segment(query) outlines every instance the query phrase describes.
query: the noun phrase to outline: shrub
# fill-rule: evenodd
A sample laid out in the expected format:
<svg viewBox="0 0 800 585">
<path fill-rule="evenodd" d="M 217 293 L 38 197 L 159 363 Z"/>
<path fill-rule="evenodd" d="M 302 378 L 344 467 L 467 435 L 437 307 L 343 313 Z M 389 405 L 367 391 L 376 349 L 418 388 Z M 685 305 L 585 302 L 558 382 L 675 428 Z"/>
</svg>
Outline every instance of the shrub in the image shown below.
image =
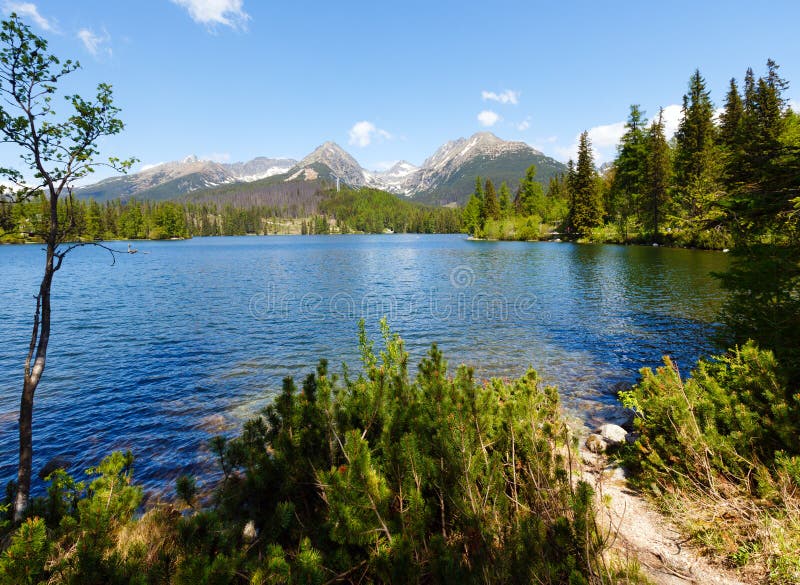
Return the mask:
<svg viewBox="0 0 800 585">
<path fill-rule="evenodd" d="M 601 556 L 605 543 L 594 524 L 593 492 L 587 483 L 571 481 L 570 436 L 560 416 L 557 390 L 541 387 L 533 370 L 514 382 L 498 380 L 482 383 L 475 380 L 471 369 L 463 366 L 448 378 L 446 362 L 435 345 L 421 363 L 415 381 L 410 379 L 404 343 L 383 324 L 384 350 L 376 355 L 361 326 L 362 374 L 353 380 L 346 371 L 343 381 L 329 375 L 325 361 L 306 380 L 300 393 L 289 378 L 282 392 L 260 417 L 247 423 L 241 436 L 226 443 L 219 453 L 231 470 L 219 497 L 225 516 L 240 525 L 253 520 L 266 541 L 280 544 L 287 557 L 264 550 L 284 570 L 287 561 L 292 573 L 312 574 L 300 562 L 318 564 L 339 575 L 357 571 L 369 582 L 526 582 L 535 578 L 544 583 L 599 582 L 604 578 Z M 258 570 L 265 580 L 270 573 L 262 566 Z"/>
<path fill-rule="evenodd" d="M 639 485 L 650 489 L 693 537 L 706 547 L 728 558 L 732 564 L 754 566 L 763 572 L 763 581 L 773 583 L 795 583 L 800 578 L 800 445 L 797 441 L 800 395 L 791 392 L 783 372 L 771 351 L 759 349 L 752 341 L 723 355 L 699 362 L 688 379 L 682 379 L 674 363 L 667 356 L 657 372 L 643 368 L 641 381 L 630 391 L 621 393 L 622 403 L 638 412 L 635 425 L 640 437 L 626 455 Z"/>
</svg>

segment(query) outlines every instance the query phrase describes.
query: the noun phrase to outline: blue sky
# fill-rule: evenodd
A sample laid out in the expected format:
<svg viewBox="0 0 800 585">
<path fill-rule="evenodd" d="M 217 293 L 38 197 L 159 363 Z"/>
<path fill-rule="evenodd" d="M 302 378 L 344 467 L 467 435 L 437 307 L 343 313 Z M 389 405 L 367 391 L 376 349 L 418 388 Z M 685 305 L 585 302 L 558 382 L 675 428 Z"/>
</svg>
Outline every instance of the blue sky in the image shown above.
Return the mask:
<svg viewBox="0 0 800 585">
<path fill-rule="evenodd" d="M 748 65 L 760 74 L 768 57 L 775 59 L 791 85 L 787 97 L 800 103 L 800 2 L 619 2 L 453 1 L 329 2 L 250 0 L 40 0 L 32 2 L 0 0 L 4 15 L 16 10 L 36 33 L 47 38 L 55 55 L 79 60 L 84 68 L 71 76 L 70 89 L 88 95 L 99 81 L 111 83 L 126 126 L 124 133 L 103 142 L 104 154 L 138 157 L 140 167 L 192 155 L 230 162 L 263 156 L 300 158 L 326 140 L 337 141 L 369 169 L 378 169 L 402 158 L 418 165 L 445 141 L 488 129 L 506 140 L 521 140 L 563 161 L 571 155 L 578 133 L 589 128 L 600 163 L 611 158 L 630 104 L 639 102 L 650 117 L 664 106 L 674 126 L 689 76 L 698 67 L 706 78 L 716 105 L 720 107 L 731 76 L 741 80 Z M 14 149 L 0 145 L 0 164 L 14 163 Z"/>
</svg>

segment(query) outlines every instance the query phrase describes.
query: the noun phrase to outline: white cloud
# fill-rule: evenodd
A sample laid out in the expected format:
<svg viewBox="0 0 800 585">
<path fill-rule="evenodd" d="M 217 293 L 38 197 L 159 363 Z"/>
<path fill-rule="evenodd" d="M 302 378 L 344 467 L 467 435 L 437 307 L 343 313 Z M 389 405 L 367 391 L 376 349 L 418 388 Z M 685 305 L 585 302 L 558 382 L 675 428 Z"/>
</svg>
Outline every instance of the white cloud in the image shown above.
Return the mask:
<svg viewBox="0 0 800 585">
<path fill-rule="evenodd" d="M 520 93 L 521 92 L 508 89 L 500 93 L 492 92 L 486 90 L 482 91 L 482 99 L 485 101 L 489 100 L 498 102 L 502 104 L 510 104 L 514 105 L 518 104 Z"/>
<path fill-rule="evenodd" d="M 378 128 L 371 122 L 366 121 L 358 121 L 349 131 L 349 144 L 364 147 L 370 145 L 375 138 L 382 140 L 390 140 L 394 137 L 388 131 Z"/>
<path fill-rule="evenodd" d="M 521 122 L 517 124 L 517 130 L 522 131 L 524 131 L 530 128 L 530 122 L 531 118 L 532 117 L 528 116 Z"/>
<path fill-rule="evenodd" d="M 53 24 L 39 13 L 37 6 L 35 4 L 28 2 L 4 2 L 4 10 L 7 14 L 14 13 L 20 16 L 29 18 L 37 24 L 41 28 L 46 31 L 50 31 L 54 30 Z"/>
<path fill-rule="evenodd" d="M 625 132 L 625 122 L 617 122 L 610 124 L 597 126 L 589 129 L 589 137 L 594 148 L 599 149 L 615 148 Z"/>
<path fill-rule="evenodd" d="M 796 113 L 800 113 L 800 102 L 797 102 L 799 101 L 793 99 L 789 99 L 788 101 L 788 105 L 792 110 L 792 111 Z"/>
<path fill-rule="evenodd" d="M 676 132 L 683 116 L 681 105 L 673 104 L 663 108 L 663 116 L 664 132 L 667 139 L 668 140 L 672 138 Z M 652 117 L 656 119 L 658 115 L 657 113 Z"/>
<path fill-rule="evenodd" d="M 502 119 L 496 112 L 489 110 L 482 110 L 477 116 L 478 121 L 484 126 L 489 127 L 494 125 Z"/>
<path fill-rule="evenodd" d="M 596 126 L 588 130 L 595 162 L 598 166 L 611 161 L 615 158 L 618 144 L 626 130 L 624 120 L 614 123 Z M 673 104 L 663 108 L 663 120 L 665 136 L 668 140 L 673 137 L 682 118 L 682 110 L 680 105 Z M 568 146 L 555 146 L 553 150 L 557 156 L 564 160 L 571 159 L 576 160 L 579 140 L 579 135 L 575 136 L 573 143 Z M 658 114 L 656 113 L 649 123 L 656 119 Z"/>
<path fill-rule="evenodd" d="M 617 122 L 615 123 L 596 126 L 587 130 L 592 148 L 595 164 L 598 166 L 613 159 L 616 152 L 616 147 L 620 139 L 625 132 L 625 122 Z M 554 150 L 560 158 L 576 160 L 580 135 L 576 135 L 573 143 L 568 146 L 555 146 Z"/>
<path fill-rule="evenodd" d="M 251 18 L 243 9 L 243 0 L 170 0 L 175 4 L 186 9 L 193 20 L 198 23 L 211 27 L 221 25 L 236 29 L 243 29 Z"/>
<path fill-rule="evenodd" d="M 163 161 L 159 162 L 150 164 L 144 164 L 140 167 L 139 172 L 143 172 L 157 167 L 162 165 L 166 163 Z"/>
<path fill-rule="evenodd" d="M 83 28 L 77 33 L 77 37 L 82 41 L 87 51 L 92 55 L 96 57 L 103 56 L 112 57 L 112 49 L 106 45 L 111 41 L 110 36 L 105 30 L 101 36 L 87 29 Z"/>
</svg>

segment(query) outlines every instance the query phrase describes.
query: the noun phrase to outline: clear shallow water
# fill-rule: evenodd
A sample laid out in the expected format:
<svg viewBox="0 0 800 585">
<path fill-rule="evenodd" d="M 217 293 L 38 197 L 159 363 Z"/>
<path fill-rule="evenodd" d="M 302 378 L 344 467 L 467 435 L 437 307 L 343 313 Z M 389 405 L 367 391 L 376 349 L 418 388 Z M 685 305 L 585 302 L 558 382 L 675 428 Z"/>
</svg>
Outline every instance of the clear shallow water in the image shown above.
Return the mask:
<svg viewBox="0 0 800 585">
<path fill-rule="evenodd" d="M 322 357 L 357 368 L 357 320 L 363 316 L 373 337 L 378 338 L 378 319 L 386 314 L 393 329 L 402 334 L 415 364 L 433 342 L 439 343 L 452 367 L 463 362 L 475 365 L 479 376 L 516 376 L 532 364 L 546 380 L 559 385 L 566 408 L 589 421 L 601 419 L 613 409 L 615 385 L 635 381 L 639 367 L 659 365 L 662 354 L 670 353 L 685 372 L 696 358 L 713 350 L 708 338 L 722 296 L 710 272 L 725 270 L 728 258 L 721 253 L 660 248 L 541 243 L 471 242 L 460 236 L 396 235 L 208 238 L 171 242 L 135 242 L 141 254 L 120 256 L 113 267 L 107 252 L 89 249 L 74 251 L 56 276 L 53 290 L 54 324 L 46 370 L 34 403 L 34 471 L 57 454 L 68 458 L 76 471 L 95 464 L 113 449 L 131 448 L 138 457 L 136 477 L 149 489 L 168 489 L 179 473 L 208 470 L 207 438 L 234 430 L 278 391 L 285 375 L 304 376 Z M 17 453 L 17 412 L 23 364 L 43 257 L 39 246 L 0 246 L 0 482 L 14 479 Z"/>
</svg>

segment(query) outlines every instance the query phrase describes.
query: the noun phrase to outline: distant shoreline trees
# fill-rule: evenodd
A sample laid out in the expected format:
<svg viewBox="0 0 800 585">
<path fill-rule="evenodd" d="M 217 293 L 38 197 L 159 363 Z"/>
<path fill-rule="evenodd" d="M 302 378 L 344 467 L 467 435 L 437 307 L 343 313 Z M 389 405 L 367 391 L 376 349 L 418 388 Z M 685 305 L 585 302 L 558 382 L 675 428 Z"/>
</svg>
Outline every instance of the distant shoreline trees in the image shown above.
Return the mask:
<svg viewBox="0 0 800 585">
<path fill-rule="evenodd" d="M 307 234 L 346 233 L 381 233 L 387 229 L 399 233 L 457 233 L 461 231 L 461 213 L 458 209 L 429 207 L 402 200 L 392 194 L 370 189 L 352 190 L 343 188 L 339 193 L 325 192 L 308 208 L 301 205 L 274 205 L 219 203 L 211 201 L 200 202 L 116 200 L 100 203 L 91 199 L 58 202 L 59 213 L 64 216 L 68 204 L 72 223 L 71 237 L 77 241 L 129 239 L 164 239 L 203 236 L 263 235 L 292 233 Z M 38 234 L 49 219 L 51 211 L 42 195 L 12 205 L 0 203 L 0 242 L 12 243 L 30 240 L 29 234 Z"/>
</svg>

